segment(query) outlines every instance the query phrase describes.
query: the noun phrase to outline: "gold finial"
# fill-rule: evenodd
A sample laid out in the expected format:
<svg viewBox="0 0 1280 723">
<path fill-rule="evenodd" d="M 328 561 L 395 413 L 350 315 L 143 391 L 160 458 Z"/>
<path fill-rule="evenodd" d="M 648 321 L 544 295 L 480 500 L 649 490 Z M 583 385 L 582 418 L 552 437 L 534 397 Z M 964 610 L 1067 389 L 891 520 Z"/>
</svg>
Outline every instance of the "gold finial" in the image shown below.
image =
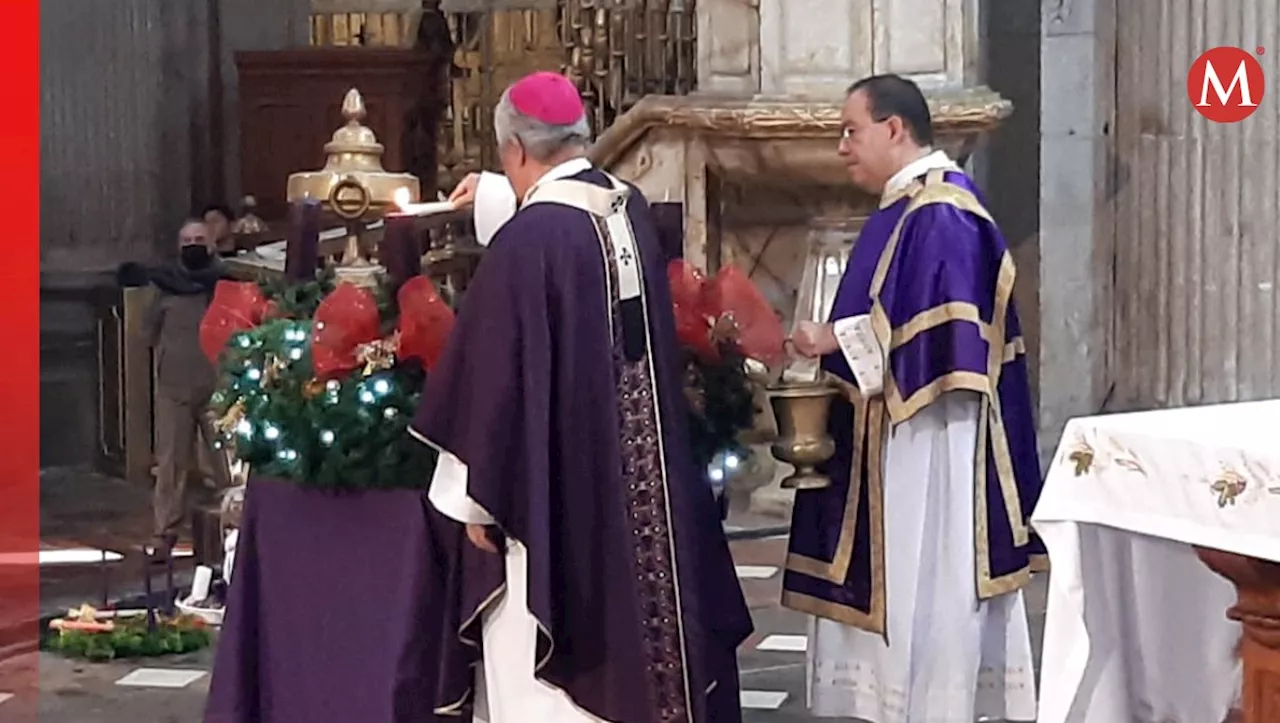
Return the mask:
<svg viewBox="0 0 1280 723">
<path fill-rule="evenodd" d="M 384 149 L 378 141 L 373 131 L 363 124 L 367 111 L 362 96 L 356 88 L 352 88 L 347 92 L 341 107 L 341 111 L 346 123 L 335 131 L 329 144 L 324 147 L 330 158 L 329 168 L 339 154 L 353 154 L 364 157 L 357 162 L 362 166 L 367 166 L 370 170 L 381 171 L 380 158 Z"/>
<path fill-rule="evenodd" d="M 362 96 L 356 88 L 351 88 L 345 96 L 341 109 L 342 115 L 349 125 L 360 125 L 366 116 L 366 108 Z"/>
</svg>

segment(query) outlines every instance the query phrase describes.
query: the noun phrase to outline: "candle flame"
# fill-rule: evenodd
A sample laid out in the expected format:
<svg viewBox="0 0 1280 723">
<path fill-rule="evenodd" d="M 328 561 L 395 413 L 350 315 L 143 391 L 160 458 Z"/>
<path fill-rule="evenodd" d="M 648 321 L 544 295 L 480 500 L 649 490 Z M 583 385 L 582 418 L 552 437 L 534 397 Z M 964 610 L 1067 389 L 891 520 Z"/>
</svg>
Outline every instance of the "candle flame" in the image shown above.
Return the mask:
<svg viewBox="0 0 1280 723">
<path fill-rule="evenodd" d="M 394 201 L 401 211 L 406 211 L 411 203 L 411 194 L 408 188 L 400 187 L 394 192 Z"/>
</svg>

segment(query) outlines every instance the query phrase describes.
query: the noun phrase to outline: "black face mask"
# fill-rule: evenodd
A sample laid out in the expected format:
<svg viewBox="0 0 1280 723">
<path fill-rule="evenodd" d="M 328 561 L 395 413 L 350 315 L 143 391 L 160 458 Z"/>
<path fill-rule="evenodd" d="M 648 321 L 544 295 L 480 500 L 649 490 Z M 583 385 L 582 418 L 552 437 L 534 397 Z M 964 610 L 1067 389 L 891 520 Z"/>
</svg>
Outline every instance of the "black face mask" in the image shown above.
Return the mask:
<svg viewBox="0 0 1280 723">
<path fill-rule="evenodd" d="M 183 266 L 189 270 L 196 271 L 202 270 L 208 267 L 213 260 L 207 247 L 200 245 L 187 245 L 180 248 L 180 260 Z"/>
</svg>

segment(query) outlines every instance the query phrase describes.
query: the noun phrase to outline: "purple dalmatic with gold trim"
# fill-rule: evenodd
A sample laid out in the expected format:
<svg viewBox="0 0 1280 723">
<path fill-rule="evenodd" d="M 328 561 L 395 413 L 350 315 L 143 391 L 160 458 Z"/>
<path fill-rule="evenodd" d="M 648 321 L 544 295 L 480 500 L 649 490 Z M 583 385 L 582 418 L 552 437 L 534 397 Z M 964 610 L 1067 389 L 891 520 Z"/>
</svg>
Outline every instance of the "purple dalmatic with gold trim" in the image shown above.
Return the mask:
<svg viewBox="0 0 1280 723">
<path fill-rule="evenodd" d="M 955 170 L 935 170 L 911 183 L 898 197 L 887 199 L 861 230 L 833 304 L 832 320 L 868 315 L 880 348 L 886 355 L 884 393 L 866 399 L 854 392 L 834 403 L 829 428 L 838 449 L 823 471 L 833 480 L 829 488 L 797 492 L 782 599 L 788 607 L 886 635 L 885 532 L 884 497 L 895 493 L 884 485 L 883 441 L 890 430 L 950 391 L 976 391 L 980 400 L 974 491 L 975 557 L 974 583 L 979 600 L 1018 590 L 1045 561 L 1043 546 L 1027 525 L 1042 486 L 1023 338 L 1011 298 L 1015 272 L 1008 246 L 967 175 Z M 823 369 L 853 385 L 855 377 L 841 352 L 823 358 Z M 892 485 L 911 484 L 912 480 L 894 480 Z"/>
<path fill-rule="evenodd" d="M 692 460 L 665 259 L 645 200 L 638 191 L 595 169 L 536 188 L 521 210 L 500 228 L 470 287 L 442 359 L 430 375 L 411 431 L 465 466 L 465 495 L 491 518 L 509 546 L 506 558 L 465 546 L 453 588 L 461 610 L 453 628 L 480 655 L 492 655 L 486 621 L 503 616 L 504 597 L 533 616 L 538 632 L 527 661 L 538 680 L 568 695 L 576 711 L 613 723 L 731 723 L 739 719 L 736 649 L 752 628 L 712 495 Z M 447 661 L 436 700 L 439 712 L 463 711 L 472 703 L 472 670 L 464 661 Z M 599 214 L 538 194 L 579 198 L 606 198 Z M 546 720 L 508 700 L 506 720 Z M 528 575 L 513 574 L 510 560 L 519 553 Z M 492 708 L 495 682 L 486 678 Z"/>
</svg>

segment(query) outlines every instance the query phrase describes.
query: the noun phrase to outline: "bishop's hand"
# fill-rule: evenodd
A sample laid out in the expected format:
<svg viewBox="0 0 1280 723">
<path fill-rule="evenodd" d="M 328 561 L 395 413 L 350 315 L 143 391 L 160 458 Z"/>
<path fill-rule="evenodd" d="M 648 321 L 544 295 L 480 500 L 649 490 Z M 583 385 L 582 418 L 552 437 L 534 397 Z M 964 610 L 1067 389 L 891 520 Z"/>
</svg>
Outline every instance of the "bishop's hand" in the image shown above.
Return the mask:
<svg viewBox="0 0 1280 723">
<path fill-rule="evenodd" d="M 835 335 L 833 324 L 821 324 L 809 321 L 799 321 L 790 339 L 790 346 L 801 356 L 807 358 L 817 358 L 835 352 L 840 348 Z"/>
<path fill-rule="evenodd" d="M 457 208 L 464 208 L 472 206 L 474 204 L 480 177 L 478 173 L 468 173 L 449 195 L 448 200 Z"/>
<path fill-rule="evenodd" d="M 488 534 L 488 527 L 484 525 L 472 524 L 466 524 L 466 533 L 469 540 L 474 546 L 483 551 L 495 554 L 500 552 Z"/>
</svg>

